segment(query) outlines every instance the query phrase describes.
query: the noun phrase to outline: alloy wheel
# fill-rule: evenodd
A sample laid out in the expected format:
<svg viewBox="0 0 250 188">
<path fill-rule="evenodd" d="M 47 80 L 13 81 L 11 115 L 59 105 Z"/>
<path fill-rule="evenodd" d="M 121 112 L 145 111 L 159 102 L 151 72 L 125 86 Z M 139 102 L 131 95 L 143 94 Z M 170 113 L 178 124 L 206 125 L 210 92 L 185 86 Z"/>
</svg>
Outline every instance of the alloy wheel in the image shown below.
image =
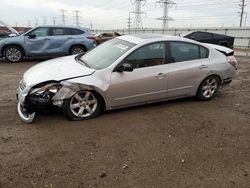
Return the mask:
<svg viewBox="0 0 250 188">
<path fill-rule="evenodd" d="M 12 62 L 16 62 L 20 61 L 22 57 L 22 53 L 18 48 L 12 47 L 10 49 L 9 47 L 6 51 L 6 55 L 5 53 L 7 59 Z"/>
<path fill-rule="evenodd" d="M 77 93 L 71 98 L 70 103 L 70 109 L 73 114 L 77 117 L 82 118 L 84 117 L 85 118 L 90 116 L 95 112 L 97 108 L 98 102 L 97 98 L 94 95 L 94 94 L 89 91 L 82 91 Z"/>
<path fill-rule="evenodd" d="M 214 78 L 210 78 L 208 79 L 207 79 L 204 83 L 202 87 L 202 93 L 205 98 L 211 98 L 214 94 L 218 87 L 218 81 Z"/>
</svg>

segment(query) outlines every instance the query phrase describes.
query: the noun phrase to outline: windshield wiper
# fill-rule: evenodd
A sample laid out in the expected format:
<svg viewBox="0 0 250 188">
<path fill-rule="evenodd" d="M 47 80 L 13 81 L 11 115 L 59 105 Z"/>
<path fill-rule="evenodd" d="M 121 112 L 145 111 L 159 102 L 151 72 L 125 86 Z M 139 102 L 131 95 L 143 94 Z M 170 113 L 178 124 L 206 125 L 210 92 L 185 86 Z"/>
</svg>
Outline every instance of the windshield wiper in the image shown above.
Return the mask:
<svg viewBox="0 0 250 188">
<path fill-rule="evenodd" d="M 91 68 L 88 64 L 81 59 L 81 57 L 85 54 L 81 54 L 77 56 L 76 55 L 76 60 L 82 62 L 86 67 Z"/>
</svg>

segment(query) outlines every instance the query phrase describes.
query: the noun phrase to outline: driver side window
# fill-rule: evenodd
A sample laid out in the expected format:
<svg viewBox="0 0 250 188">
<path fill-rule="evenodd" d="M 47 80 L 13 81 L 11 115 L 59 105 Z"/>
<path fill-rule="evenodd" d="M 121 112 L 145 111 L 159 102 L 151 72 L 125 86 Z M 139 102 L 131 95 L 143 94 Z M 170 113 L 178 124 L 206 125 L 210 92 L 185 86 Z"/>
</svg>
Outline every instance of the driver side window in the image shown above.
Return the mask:
<svg viewBox="0 0 250 188">
<path fill-rule="evenodd" d="M 40 28 L 36 29 L 29 34 L 31 35 L 35 35 L 39 37 L 40 36 L 48 36 L 49 30 L 49 28 Z"/>
<path fill-rule="evenodd" d="M 132 65 L 134 69 L 139 68 L 154 66 L 161 65 L 165 63 L 165 42 L 157 42 L 159 43 L 155 43 L 144 46 L 138 49 L 127 57 L 124 62 L 124 63 L 128 63 Z"/>
</svg>

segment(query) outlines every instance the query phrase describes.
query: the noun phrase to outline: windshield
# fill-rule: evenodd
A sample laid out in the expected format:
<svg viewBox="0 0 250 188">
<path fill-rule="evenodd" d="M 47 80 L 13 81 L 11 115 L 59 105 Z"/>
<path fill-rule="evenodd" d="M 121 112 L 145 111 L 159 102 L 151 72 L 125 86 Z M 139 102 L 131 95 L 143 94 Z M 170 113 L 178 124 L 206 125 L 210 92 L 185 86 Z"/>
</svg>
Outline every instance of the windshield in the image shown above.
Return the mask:
<svg viewBox="0 0 250 188">
<path fill-rule="evenodd" d="M 82 61 L 88 65 L 92 68 L 97 69 L 102 69 L 106 68 L 115 62 L 118 58 L 124 54 L 134 46 L 136 45 L 134 44 L 117 38 L 106 42 L 99 46 L 94 49 L 83 56 L 81 57 L 81 61 Z"/>
</svg>

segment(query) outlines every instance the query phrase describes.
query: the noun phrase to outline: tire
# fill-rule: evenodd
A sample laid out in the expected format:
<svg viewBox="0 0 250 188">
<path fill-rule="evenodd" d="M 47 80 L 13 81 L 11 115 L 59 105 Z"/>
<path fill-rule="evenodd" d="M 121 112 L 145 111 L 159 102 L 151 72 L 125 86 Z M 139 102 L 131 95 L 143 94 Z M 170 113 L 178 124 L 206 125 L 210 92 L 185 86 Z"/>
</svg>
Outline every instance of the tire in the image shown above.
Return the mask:
<svg viewBox="0 0 250 188">
<path fill-rule="evenodd" d="M 204 79 L 200 85 L 196 95 L 199 100 L 206 101 L 212 100 L 217 94 L 219 89 L 220 81 L 218 77 L 216 76 L 210 76 L 205 79 Z"/>
<path fill-rule="evenodd" d="M 87 51 L 85 47 L 77 45 L 78 46 L 75 46 L 71 47 L 70 52 L 71 55 L 83 54 L 84 53 Z"/>
<path fill-rule="evenodd" d="M 77 121 L 90 119 L 94 118 L 100 114 L 103 108 L 103 103 L 101 97 L 96 93 L 92 91 L 80 91 L 76 93 L 69 99 L 65 99 L 62 109 L 64 114 L 69 120 L 73 120 Z"/>
<path fill-rule="evenodd" d="M 24 55 L 23 51 L 20 47 L 14 46 L 11 46 L 7 47 L 4 51 L 4 56 L 6 59 L 8 61 L 12 63 L 16 63 L 22 61 Z"/>
</svg>

